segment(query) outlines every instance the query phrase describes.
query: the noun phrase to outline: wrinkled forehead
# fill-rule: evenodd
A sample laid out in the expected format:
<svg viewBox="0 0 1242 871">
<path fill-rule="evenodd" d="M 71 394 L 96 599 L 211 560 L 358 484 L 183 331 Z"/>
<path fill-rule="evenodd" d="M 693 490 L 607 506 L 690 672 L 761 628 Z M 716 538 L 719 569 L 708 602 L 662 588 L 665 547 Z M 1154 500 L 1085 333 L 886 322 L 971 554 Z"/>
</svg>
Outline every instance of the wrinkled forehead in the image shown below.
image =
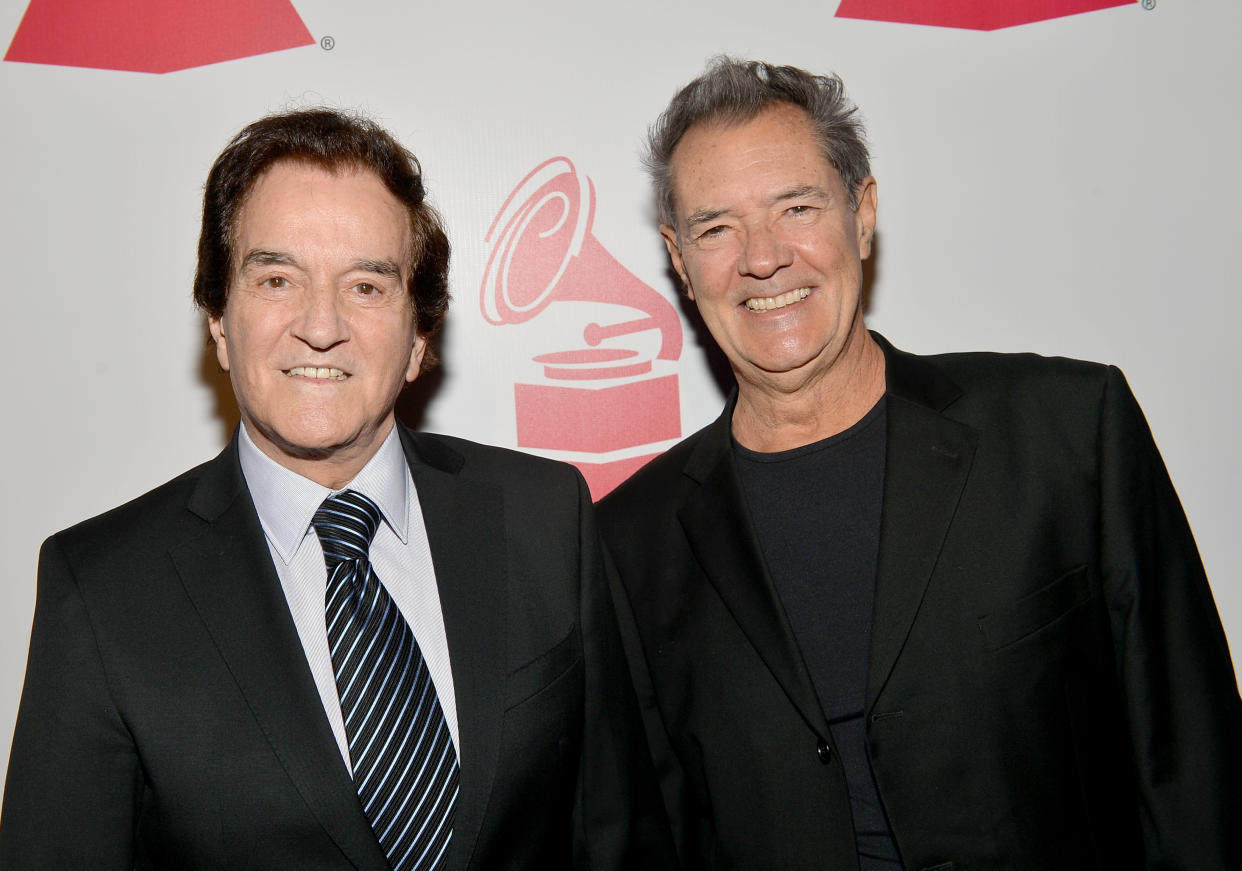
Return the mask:
<svg viewBox="0 0 1242 871">
<path fill-rule="evenodd" d="M 711 196 L 714 188 L 742 183 L 766 174 L 776 162 L 799 161 L 839 183 L 840 177 L 825 152 L 813 121 L 803 109 L 790 103 L 773 102 L 756 112 L 728 114 L 699 121 L 688 128 L 672 151 L 669 162 L 669 190 L 674 216 L 680 221 L 686 209 L 703 205 L 684 203 L 688 183 L 705 186 L 697 194 Z"/>
<path fill-rule="evenodd" d="M 232 259 L 231 272 L 235 275 L 247 253 L 238 247 L 247 223 L 255 218 L 253 207 L 256 196 L 274 176 L 284 170 L 305 170 L 312 173 L 318 171 L 334 179 L 341 179 L 355 175 L 372 183 L 391 200 L 391 205 L 400 213 L 403 232 L 401 259 L 402 272 L 408 272 L 411 267 L 414 242 L 414 217 L 411 212 L 391 190 L 379 173 L 364 163 L 347 159 L 332 160 L 294 155 L 277 158 L 255 174 L 234 208 L 228 229 Z M 403 276 L 408 282 L 409 274 Z"/>
</svg>

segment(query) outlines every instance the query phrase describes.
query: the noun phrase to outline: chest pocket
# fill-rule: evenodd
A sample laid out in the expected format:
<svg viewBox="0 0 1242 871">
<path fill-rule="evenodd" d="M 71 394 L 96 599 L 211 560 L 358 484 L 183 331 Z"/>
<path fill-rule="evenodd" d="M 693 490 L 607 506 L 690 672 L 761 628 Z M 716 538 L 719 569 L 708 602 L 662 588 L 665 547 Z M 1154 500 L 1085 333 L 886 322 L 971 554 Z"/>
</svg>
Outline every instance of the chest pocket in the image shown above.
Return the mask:
<svg viewBox="0 0 1242 871">
<path fill-rule="evenodd" d="M 1089 600 L 1091 595 L 1088 579 L 1088 567 L 1083 565 L 1063 575 L 1044 587 L 1024 597 L 1008 607 L 980 618 L 978 624 L 989 650 L 999 650 L 1048 626 Z"/>
<path fill-rule="evenodd" d="M 576 624 L 565 637 L 544 653 L 512 672 L 508 678 L 507 709 L 514 707 L 537 694 L 569 671 L 581 658 L 578 628 Z"/>
</svg>

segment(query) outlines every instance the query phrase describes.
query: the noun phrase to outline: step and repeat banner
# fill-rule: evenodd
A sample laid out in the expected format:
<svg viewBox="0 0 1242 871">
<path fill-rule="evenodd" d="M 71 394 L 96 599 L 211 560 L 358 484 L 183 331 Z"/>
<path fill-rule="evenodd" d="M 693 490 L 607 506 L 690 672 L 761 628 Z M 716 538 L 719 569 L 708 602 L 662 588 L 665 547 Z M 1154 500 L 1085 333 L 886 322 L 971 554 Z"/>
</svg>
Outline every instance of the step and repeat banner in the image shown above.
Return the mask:
<svg viewBox="0 0 1242 871">
<path fill-rule="evenodd" d="M 841 73 L 869 128 L 881 205 L 874 261 L 869 265 L 868 323 L 908 351 L 1024 350 L 1114 362 L 1124 369 L 1146 411 L 1195 530 L 1236 657 L 1242 650 L 1240 407 L 1236 350 L 1242 317 L 1238 276 L 1242 75 L 1242 5 L 1233 0 L 725 0 L 709 3 L 464 2 L 285 0 L 2 0 L 0 243 L 8 368 L 0 433 L 9 499 L 0 533 L 0 766 L 6 758 L 24 670 L 39 543 L 54 531 L 123 502 L 215 454 L 227 440 L 238 415 L 190 296 L 203 180 L 215 156 L 239 128 L 269 111 L 316 105 L 364 110 L 417 153 L 453 241 L 452 305 L 439 350 L 444 364 L 408 389 L 400 411 L 412 425 L 568 460 L 581 467 L 597 497 L 720 412 L 728 375 L 672 279 L 639 158 L 645 130 L 676 90 L 718 52 Z"/>
</svg>

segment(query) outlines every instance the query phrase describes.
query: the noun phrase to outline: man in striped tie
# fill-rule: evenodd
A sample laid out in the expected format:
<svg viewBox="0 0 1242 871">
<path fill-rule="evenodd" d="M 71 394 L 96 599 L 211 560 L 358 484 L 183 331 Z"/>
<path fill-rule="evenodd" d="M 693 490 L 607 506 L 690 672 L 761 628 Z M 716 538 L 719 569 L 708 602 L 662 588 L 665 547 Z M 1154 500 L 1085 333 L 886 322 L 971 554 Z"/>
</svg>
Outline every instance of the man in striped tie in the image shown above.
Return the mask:
<svg viewBox="0 0 1242 871">
<path fill-rule="evenodd" d="M 242 131 L 218 158 L 207 181 L 194 292 L 237 400 L 242 423 L 222 455 L 127 505 L 51 537 L 43 549 L 31 650 L 0 823 L 0 867 L 18 869 L 346 869 L 428 871 L 455 869 L 661 868 L 671 866 L 668 835 L 621 653 L 585 485 L 568 466 L 451 438 L 412 432 L 395 421 L 396 398 L 436 359 L 430 347 L 447 309 L 448 240 L 425 196 L 418 162 L 389 133 L 365 119 L 325 109 L 262 118 Z"/>
</svg>

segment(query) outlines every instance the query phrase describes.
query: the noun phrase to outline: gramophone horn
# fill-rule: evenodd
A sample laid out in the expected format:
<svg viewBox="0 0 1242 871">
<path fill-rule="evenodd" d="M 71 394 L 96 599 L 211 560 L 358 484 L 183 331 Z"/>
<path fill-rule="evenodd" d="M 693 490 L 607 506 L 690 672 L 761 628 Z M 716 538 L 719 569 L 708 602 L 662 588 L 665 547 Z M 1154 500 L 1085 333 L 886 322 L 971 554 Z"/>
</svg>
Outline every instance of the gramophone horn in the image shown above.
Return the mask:
<svg viewBox="0 0 1242 871">
<path fill-rule="evenodd" d="M 645 316 L 612 325 L 589 324 L 584 331 L 584 340 L 593 347 L 606 338 L 657 328 L 662 333 L 658 359 L 679 360 L 682 344 L 682 325 L 675 309 L 666 298 L 636 277 L 609 253 L 591 232 L 595 203 L 593 183 L 578 172 L 567 158 L 555 157 L 537 166 L 520 182 L 502 206 L 485 237 L 492 247 L 481 289 L 481 307 L 484 317 L 492 324 L 515 324 L 531 319 L 553 301 L 590 301 L 632 307 Z"/>
</svg>

